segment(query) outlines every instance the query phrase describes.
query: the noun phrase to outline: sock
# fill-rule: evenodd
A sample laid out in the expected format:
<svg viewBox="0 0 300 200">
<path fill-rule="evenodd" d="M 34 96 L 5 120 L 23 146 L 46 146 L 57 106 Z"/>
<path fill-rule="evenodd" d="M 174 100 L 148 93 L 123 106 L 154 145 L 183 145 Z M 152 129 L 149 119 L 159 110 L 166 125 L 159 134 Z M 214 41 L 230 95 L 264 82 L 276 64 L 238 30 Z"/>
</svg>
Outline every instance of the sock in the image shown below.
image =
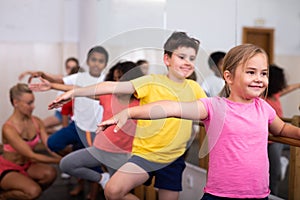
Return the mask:
<svg viewBox="0 0 300 200">
<path fill-rule="evenodd" d="M 102 187 L 104 189 L 107 182 L 109 181 L 110 177 L 109 173 L 106 172 L 101 174 L 102 177 L 100 181 L 99 182 L 99 183 Z"/>
</svg>

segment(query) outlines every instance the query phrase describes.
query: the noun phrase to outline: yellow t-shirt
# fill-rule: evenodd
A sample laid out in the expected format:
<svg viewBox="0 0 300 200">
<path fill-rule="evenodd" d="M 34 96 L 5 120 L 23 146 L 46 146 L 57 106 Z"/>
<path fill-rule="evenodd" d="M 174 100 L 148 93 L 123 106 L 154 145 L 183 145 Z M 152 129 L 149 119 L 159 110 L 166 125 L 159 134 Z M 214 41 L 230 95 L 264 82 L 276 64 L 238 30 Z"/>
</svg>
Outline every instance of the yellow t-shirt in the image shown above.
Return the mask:
<svg viewBox="0 0 300 200">
<path fill-rule="evenodd" d="M 190 139 L 192 130 L 192 121 L 175 118 L 165 118 L 167 119 L 151 120 L 138 120 L 137 125 L 136 133 L 133 144 L 132 154 L 143 158 L 152 162 L 163 163 L 170 163 L 182 155 L 186 149 L 186 142 Z M 147 75 L 131 81 L 135 89 L 135 95 L 140 101 L 140 105 L 142 105 L 162 100 L 185 101 L 193 101 L 207 96 L 206 95 L 197 82 L 187 79 L 182 83 L 178 83 L 171 80 L 165 75 Z"/>
</svg>

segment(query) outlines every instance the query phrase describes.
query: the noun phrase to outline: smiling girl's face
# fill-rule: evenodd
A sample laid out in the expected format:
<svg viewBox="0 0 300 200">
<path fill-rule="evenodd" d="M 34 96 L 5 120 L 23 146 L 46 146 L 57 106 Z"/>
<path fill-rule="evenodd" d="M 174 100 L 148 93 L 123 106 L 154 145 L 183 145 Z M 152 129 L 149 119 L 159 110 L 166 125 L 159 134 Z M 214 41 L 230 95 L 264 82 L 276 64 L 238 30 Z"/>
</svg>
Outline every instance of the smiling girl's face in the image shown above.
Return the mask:
<svg viewBox="0 0 300 200">
<path fill-rule="evenodd" d="M 258 53 L 248 60 L 248 62 L 244 65 L 240 64 L 236 69 L 234 75 L 227 71 L 224 72 L 224 77 L 230 89 L 230 94 L 229 99 L 234 101 L 241 102 L 252 102 L 253 98 L 259 97 L 266 89 L 268 86 L 268 64 L 266 55 L 262 53 Z"/>
</svg>

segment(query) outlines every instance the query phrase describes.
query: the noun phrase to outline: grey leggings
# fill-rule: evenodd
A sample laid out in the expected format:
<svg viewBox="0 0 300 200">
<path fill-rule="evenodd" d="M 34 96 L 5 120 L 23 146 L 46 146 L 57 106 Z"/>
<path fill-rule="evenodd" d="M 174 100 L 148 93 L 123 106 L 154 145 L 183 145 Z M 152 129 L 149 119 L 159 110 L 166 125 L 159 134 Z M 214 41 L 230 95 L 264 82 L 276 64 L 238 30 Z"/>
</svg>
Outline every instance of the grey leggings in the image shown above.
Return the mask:
<svg viewBox="0 0 300 200">
<path fill-rule="evenodd" d="M 90 168 L 99 167 L 102 165 L 106 166 L 111 176 L 116 170 L 122 166 L 129 158 L 131 154 L 121 153 L 113 153 L 104 151 L 92 146 L 87 148 L 75 151 L 65 156 L 60 162 L 60 169 L 64 172 L 75 177 L 84 179 L 95 182 L 100 182 L 100 176 L 101 172 L 98 172 Z"/>
</svg>

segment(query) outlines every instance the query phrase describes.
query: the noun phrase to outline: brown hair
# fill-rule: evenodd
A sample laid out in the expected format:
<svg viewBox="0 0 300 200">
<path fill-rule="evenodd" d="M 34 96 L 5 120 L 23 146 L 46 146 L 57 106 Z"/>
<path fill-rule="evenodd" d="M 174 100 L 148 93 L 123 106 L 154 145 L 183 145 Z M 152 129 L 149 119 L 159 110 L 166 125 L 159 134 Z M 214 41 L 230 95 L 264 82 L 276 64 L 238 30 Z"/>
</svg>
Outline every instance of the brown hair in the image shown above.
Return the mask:
<svg viewBox="0 0 300 200">
<path fill-rule="evenodd" d="M 251 58 L 258 54 L 263 54 L 267 57 L 268 57 L 266 52 L 260 47 L 257 46 L 253 44 L 243 44 L 237 46 L 233 48 L 226 54 L 224 58 L 224 62 L 222 67 L 223 71 L 223 75 L 226 70 L 230 72 L 233 76 L 234 78 L 235 72 L 236 70 L 239 65 L 245 66 Z M 221 92 L 219 96 L 228 97 L 229 97 L 230 93 L 230 89 L 225 81 L 225 85 Z"/>
<path fill-rule="evenodd" d="M 192 48 L 196 51 L 196 55 L 197 54 L 199 47 L 200 43 L 197 39 L 189 37 L 185 32 L 173 32 L 172 34 L 167 40 L 164 45 L 164 54 L 167 54 L 170 58 L 172 55 L 173 51 L 180 47 L 188 47 Z"/>
<path fill-rule="evenodd" d="M 33 93 L 31 89 L 29 88 L 27 84 L 21 83 L 19 83 L 15 85 L 10 89 L 9 94 L 11 104 L 14 106 L 13 101 L 14 99 L 18 99 L 22 94 L 27 93 L 31 94 Z"/>
</svg>

